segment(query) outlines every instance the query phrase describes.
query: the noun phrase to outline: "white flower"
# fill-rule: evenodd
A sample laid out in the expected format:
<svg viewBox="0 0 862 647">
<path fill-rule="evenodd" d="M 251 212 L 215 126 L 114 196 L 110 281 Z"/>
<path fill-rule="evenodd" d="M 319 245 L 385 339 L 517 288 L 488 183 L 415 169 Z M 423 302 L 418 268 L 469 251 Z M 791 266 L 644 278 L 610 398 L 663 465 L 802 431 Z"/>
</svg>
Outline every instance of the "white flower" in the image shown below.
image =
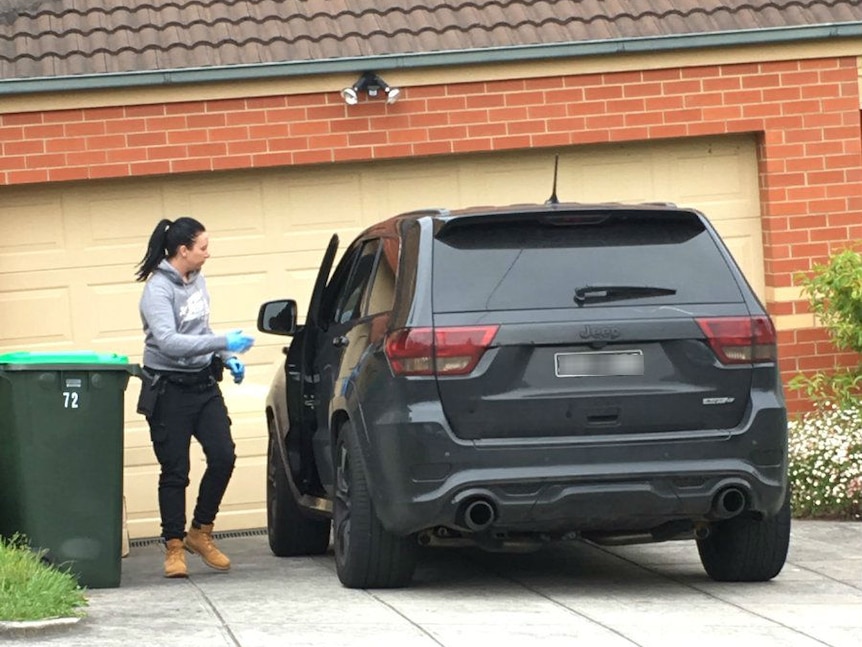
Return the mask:
<svg viewBox="0 0 862 647">
<path fill-rule="evenodd" d="M 788 423 L 789 472 L 795 506 L 800 514 L 812 515 L 825 514 L 862 518 L 862 412 L 859 408 L 842 410 L 832 405 Z"/>
</svg>

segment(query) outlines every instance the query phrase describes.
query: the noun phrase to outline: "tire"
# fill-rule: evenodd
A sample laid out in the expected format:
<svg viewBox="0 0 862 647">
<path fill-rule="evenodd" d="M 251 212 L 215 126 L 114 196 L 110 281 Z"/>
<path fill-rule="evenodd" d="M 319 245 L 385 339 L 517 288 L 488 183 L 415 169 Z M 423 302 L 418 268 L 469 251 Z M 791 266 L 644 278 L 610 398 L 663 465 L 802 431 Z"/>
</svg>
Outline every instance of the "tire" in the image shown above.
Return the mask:
<svg viewBox="0 0 862 647">
<path fill-rule="evenodd" d="M 267 531 L 270 548 L 274 555 L 282 557 L 309 555 L 319 555 L 325 553 L 329 545 L 331 523 L 327 520 L 314 519 L 306 516 L 295 500 L 283 465 L 279 459 L 274 438 L 270 435 L 267 456 Z"/>
<path fill-rule="evenodd" d="M 341 429 L 336 447 L 335 496 L 333 510 L 333 538 L 337 574 L 343 585 L 349 588 L 396 588 L 408 585 L 415 569 L 418 547 L 413 537 L 400 537 L 385 530 L 376 515 L 371 497 L 367 486 L 366 469 L 357 438 L 349 422 L 344 424 Z"/>
<path fill-rule="evenodd" d="M 716 581 L 729 582 L 746 582 L 767 581 L 778 575 L 785 563 L 789 545 L 791 524 L 790 498 L 789 491 L 785 501 L 778 513 L 774 517 L 755 518 L 747 516 L 739 516 L 716 524 L 707 538 L 697 541 L 701 562 L 709 577 Z"/>
</svg>

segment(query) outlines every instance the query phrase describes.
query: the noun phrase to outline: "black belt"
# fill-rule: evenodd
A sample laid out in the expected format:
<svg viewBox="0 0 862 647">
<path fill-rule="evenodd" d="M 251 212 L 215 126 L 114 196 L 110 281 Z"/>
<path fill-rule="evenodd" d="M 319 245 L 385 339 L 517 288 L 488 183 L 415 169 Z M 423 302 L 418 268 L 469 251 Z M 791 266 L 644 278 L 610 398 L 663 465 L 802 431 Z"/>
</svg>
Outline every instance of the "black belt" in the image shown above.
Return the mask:
<svg viewBox="0 0 862 647">
<path fill-rule="evenodd" d="M 166 382 L 190 389 L 203 390 L 216 384 L 216 380 L 210 366 L 198 371 L 192 372 L 168 371 L 154 370 L 153 372 Z"/>
</svg>

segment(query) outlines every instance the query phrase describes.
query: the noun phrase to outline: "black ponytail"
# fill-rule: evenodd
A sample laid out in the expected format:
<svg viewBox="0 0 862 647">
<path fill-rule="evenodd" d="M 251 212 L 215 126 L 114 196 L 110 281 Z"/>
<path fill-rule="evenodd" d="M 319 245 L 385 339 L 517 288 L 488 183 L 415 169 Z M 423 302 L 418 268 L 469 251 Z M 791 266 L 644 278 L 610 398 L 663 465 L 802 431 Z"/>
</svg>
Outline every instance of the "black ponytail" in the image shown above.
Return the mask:
<svg viewBox="0 0 862 647">
<path fill-rule="evenodd" d="M 190 217 L 183 216 L 172 222 L 167 219 L 160 220 L 151 235 L 148 244 L 147 251 L 140 263 L 136 272 L 137 281 L 144 282 L 164 258 L 173 258 L 177 253 L 180 246 L 184 245 L 191 248 L 198 235 L 205 230 L 204 226 L 198 221 Z"/>
</svg>

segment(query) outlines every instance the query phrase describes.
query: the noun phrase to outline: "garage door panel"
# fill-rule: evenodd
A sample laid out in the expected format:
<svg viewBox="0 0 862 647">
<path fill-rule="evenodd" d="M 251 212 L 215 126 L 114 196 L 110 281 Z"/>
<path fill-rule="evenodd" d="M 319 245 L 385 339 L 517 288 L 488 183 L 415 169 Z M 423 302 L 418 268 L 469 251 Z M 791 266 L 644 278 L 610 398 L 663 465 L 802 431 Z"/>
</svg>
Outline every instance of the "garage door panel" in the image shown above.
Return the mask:
<svg viewBox="0 0 862 647">
<path fill-rule="evenodd" d="M 146 536 L 157 536 L 160 532 L 157 492 L 159 470 L 150 441 L 148 428 L 136 422 L 127 422 L 124 431 L 124 491 L 130 534 L 135 537 Z M 137 388 L 133 394 L 127 391 L 126 402 L 137 400 Z M 139 381 L 131 379 L 129 387 Z"/>
<path fill-rule="evenodd" d="M 119 276 L 117 282 L 91 283 L 86 286 L 86 296 L 92 323 L 91 335 L 94 338 L 110 342 L 115 341 L 117 337 L 126 338 L 141 334 L 141 321 L 137 314 L 142 284 L 130 283 L 127 277 L 121 280 Z"/>
<path fill-rule="evenodd" d="M 124 449 L 125 455 L 125 465 L 127 469 L 127 474 L 132 469 L 139 467 L 153 468 L 154 456 L 153 450 L 150 443 L 148 431 L 145 440 L 142 436 L 140 439 L 130 439 L 128 430 L 126 430 L 126 444 Z"/>
<path fill-rule="evenodd" d="M 304 321 L 314 283 L 318 273 L 318 267 L 310 267 L 306 269 L 287 270 L 282 273 L 282 281 L 277 281 L 273 291 L 268 294 L 267 301 L 281 298 L 292 298 L 297 301 L 300 321 Z M 322 259 L 322 251 L 317 262 Z"/>
<path fill-rule="evenodd" d="M 560 201 L 669 201 L 701 209 L 715 225 L 761 297 L 764 283 L 755 140 L 747 136 L 575 147 L 557 151 L 535 150 L 391 161 L 207 174 L 191 177 L 94 182 L 3 190 L 0 220 L 5 235 L 0 242 L 0 350 L 89 350 L 127 354 L 132 362 L 140 362 L 143 338 L 137 306 L 143 286 L 134 280 L 134 271 L 157 220 L 188 214 L 202 221 L 210 232 L 212 256 L 205 269 L 213 300 L 211 322 L 215 331 L 243 328 L 256 335 L 256 345 L 245 355 L 246 381 L 236 386 L 227 375 L 222 388 L 232 420 L 239 459 L 218 523 L 220 529 L 261 526 L 265 524 L 264 487 L 266 432 L 263 405 L 274 372 L 281 369 L 282 349 L 291 339 L 256 333 L 256 314 L 261 301 L 295 297 L 303 322 L 320 259 L 332 233 L 339 233 L 342 250 L 364 226 L 403 211 L 434 207 L 544 202 L 551 195 L 554 155 L 560 152 L 558 194 Z M 132 377 L 125 394 L 125 489 L 132 536 L 158 535 L 157 489 L 158 473 L 145 420 L 134 411 L 141 382 Z M 189 511 L 203 470 L 203 456 L 194 443 Z"/>
<path fill-rule="evenodd" d="M 211 313 L 212 327 L 218 332 L 226 332 L 230 329 L 243 327 L 249 323 L 249 313 L 256 312 L 260 304 L 260 295 L 264 292 L 267 281 L 267 275 L 263 272 L 246 271 L 240 274 L 228 273 L 230 269 L 227 262 L 223 262 L 218 266 L 220 271 L 211 276 L 208 272 L 206 276 L 208 289 L 212 298 Z"/>
<path fill-rule="evenodd" d="M 223 527 L 223 513 L 230 511 L 243 511 L 256 508 L 262 511 L 265 498 L 265 484 L 266 464 L 264 459 L 256 456 L 253 461 L 246 458 L 237 460 L 230 484 L 224 495 L 219 516 L 219 527 Z"/>
<path fill-rule="evenodd" d="M 261 401 L 257 386 L 250 384 L 247 389 L 244 381 L 242 385 L 235 385 L 228 379 L 229 383 L 222 387 L 233 424 L 233 436 L 236 443 L 247 443 L 246 447 L 253 447 L 256 455 L 264 455 L 267 449 L 265 441 L 267 434 L 266 424 L 259 414 Z M 272 378 L 271 373 L 265 378 Z M 264 377 L 262 373 L 259 377 Z"/>
<path fill-rule="evenodd" d="M 540 203 L 548 199 L 552 193 L 554 156 L 550 153 L 526 156 L 490 167 L 483 165 L 464 166 L 464 203 L 457 206 L 464 207 L 475 205 L 489 204 L 491 200 L 497 204 Z"/>
<path fill-rule="evenodd" d="M 66 286 L 55 286 L 22 290 L 0 290 L 0 331 L 2 331 L 2 343 L 0 347 L 5 352 L 17 351 L 23 348 L 70 343 L 74 340 L 72 321 L 72 308 L 71 289 Z"/>
<path fill-rule="evenodd" d="M 156 464 L 148 427 L 142 416 L 134 416 L 124 427 L 124 459 L 126 468 L 137 468 L 144 467 L 151 468 Z M 137 401 L 137 390 L 133 398 L 131 393 L 127 391 L 127 400 Z M 141 424 L 132 422 L 135 418 L 140 418 Z M 136 380 L 130 380 L 129 386 L 139 382 Z"/>
<path fill-rule="evenodd" d="M 302 233 L 310 233 L 320 235 L 320 231 L 332 231 L 353 227 L 360 227 L 362 222 L 360 201 L 362 177 L 360 171 L 346 171 L 342 169 L 335 169 L 328 172 L 321 170 L 301 171 L 284 178 L 283 182 L 272 189 L 277 197 L 270 198 L 278 201 L 282 235 L 288 237 Z"/>
<path fill-rule="evenodd" d="M 164 192 L 165 211 L 178 215 L 189 215 L 199 220 L 210 229 L 216 229 L 227 234 L 263 233 L 264 229 L 263 190 L 262 179 L 253 175 L 238 174 L 221 178 L 217 181 L 203 177 L 193 180 L 179 180 L 166 185 Z"/>
<path fill-rule="evenodd" d="M 752 264 L 756 261 L 757 257 L 750 237 L 726 236 L 724 240 L 731 254 L 739 265 L 748 264 Z M 759 295 L 762 294 L 762 286 L 754 285 L 752 286 Z"/>
<path fill-rule="evenodd" d="M 179 200 L 173 186 L 166 198 L 167 212 L 172 220 L 181 215 L 188 215 L 200 221 L 206 228 L 210 236 L 209 249 L 212 261 L 250 256 L 269 252 L 267 224 L 264 206 L 262 180 L 252 177 L 242 180 L 227 180 L 217 185 L 210 179 L 177 187 L 182 196 Z"/>
<path fill-rule="evenodd" d="M 752 288 L 761 299 L 765 301 L 765 280 L 763 272 L 752 271 L 752 268 L 760 268 L 764 267 L 762 232 L 759 222 L 754 222 L 749 219 L 733 219 L 727 220 L 715 219 L 713 223 L 738 265 L 744 270 L 746 277 Z"/>
<path fill-rule="evenodd" d="M 644 202 L 660 200 L 652 161 L 648 157 L 641 160 L 633 160 L 621 164 L 608 161 L 592 162 L 582 169 L 580 177 L 574 184 L 577 201 L 588 202 L 593 201 Z M 568 192 L 562 197 L 569 199 Z"/>
<path fill-rule="evenodd" d="M 118 266 L 92 267 L 72 271 L 73 303 L 87 306 L 74 308 L 75 339 L 81 348 L 102 353 L 116 353 L 138 358 L 142 350 L 142 328 L 138 308 L 138 304 L 143 285 L 134 280 L 132 264 L 126 263 Z"/>
<path fill-rule="evenodd" d="M 234 474 L 244 475 L 239 478 L 232 478 L 223 500 L 226 506 L 241 504 L 247 507 L 250 505 L 259 504 L 265 499 L 265 491 L 266 445 L 264 441 L 244 441 L 240 439 L 237 443 L 237 459 L 234 470 Z M 205 466 L 202 462 L 200 466 L 202 470 Z"/>
<path fill-rule="evenodd" d="M 230 505 L 223 506 L 220 510 L 217 523 L 219 529 L 240 529 L 257 528 L 261 527 L 261 518 L 265 524 L 266 510 L 263 502 L 260 502 L 257 506 L 250 508 L 243 505 L 237 509 Z"/>
<path fill-rule="evenodd" d="M 266 440 L 264 435 L 254 438 L 242 438 L 235 435 L 237 459 L 232 478 L 223 500 L 217 524 L 219 529 L 261 526 L 260 513 L 265 511 L 263 504 L 265 497 L 265 464 Z M 148 449 L 151 459 L 147 465 L 146 449 L 127 451 L 124 488 L 130 533 L 133 537 L 157 536 L 160 532 L 157 491 L 159 468 L 152 457 L 152 448 Z M 189 520 L 194 508 L 199 483 L 205 469 L 205 458 L 198 443 L 193 440 L 190 453 L 190 478 L 191 484 L 186 493 L 186 509 Z"/>
<path fill-rule="evenodd" d="M 127 521 L 130 537 L 149 537 L 158 536 L 161 532 L 157 493 L 159 471 L 157 466 L 152 466 L 145 469 L 135 470 L 126 469 L 125 473 L 124 494 L 128 517 Z M 246 511 L 245 520 L 248 524 L 249 509 L 254 510 L 255 517 L 260 515 L 256 505 L 250 505 L 241 499 L 239 503 L 229 504 L 225 503 L 221 508 L 217 522 L 218 530 L 243 527 L 259 527 L 259 522 L 241 526 L 227 520 L 226 509 L 232 507 Z M 193 460 L 190 472 L 190 480 L 193 484 L 188 489 L 186 495 L 186 503 L 187 519 L 191 519 L 197 495 L 197 486 L 203 474 L 203 463 Z M 251 480 L 251 476 L 241 470 L 234 470 L 233 478 Z M 198 451 L 194 445 L 192 451 L 193 457 Z M 235 518 L 241 516 L 234 513 Z"/>
<path fill-rule="evenodd" d="M 256 384 L 245 380 L 239 385 L 235 384 L 227 373 L 221 387 L 232 422 L 232 428 L 235 439 L 264 437 L 266 433 L 266 425 L 261 416 L 262 402 L 261 396 L 265 395 Z M 272 375 L 266 376 L 271 379 Z M 249 379 L 248 373 L 246 379 Z"/>
<path fill-rule="evenodd" d="M 461 180 L 458 169 L 448 165 L 444 168 L 416 168 L 416 165 L 388 165 L 366 172 L 369 177 L 365 184 L 371 189 L 363 194 L 364 212 L 363 226 L 368 226 L 399 213 L 427 207 L 447 207 L 460 206 Z"/>
<path fill-rule="evenodd" d="M 124 251 L 131 246 L 139 246 L 139 240 L 148 238 L 164 210 L 162 193 L 156 185 L 155 190 L 149 188 L 129 191 L 128 189 L 99 189 L 91 195 L 81 196 L 80 223 L 73 230 L 83 239 L 80 248 L 88 252 L 95 253 L 122 246 Z M 71 205 L 66 208 L 67 218 L 71 210 Z M 144 250 L 142 246 L 138 255 L 143 256 Z"/>
<path fill-rule="evenodd" d="M 133 537 L 146 537 L 157 536 L 161 533 L 157 498 L 158 468 L 151 463 L 145 466 L 130 466 L 127 462 L 124 472 L 124 494 L 128 518 L 129 533 Z"/>
<path fill-rule="evenodd" d="M 561 154 L 559 171 L 558 196 L 561 201 L 594 202 L 642 202 L 662 200 L 663 188 L 657 178 L 657 160 L 652 154 L 656 143 L 652 146 L 611 144 L 582 147 Z"/>
<path fill-rule="evenodd" d="M 752 197 L 757 195 L 757 163 L 752 141 L 748 141 L 748 146 L 718 140 L 696 152 L 685 151 L 677 156 L 672 171 L 675 184 L 676 201 L 687 206 L 695 206 L 706 212 L 712 219 L 733 218 L 741 215 L 733 212 L 734 207 L 744 214 L 750 210 Z"/>
<path fill-rule="evenodd" d="M 135 266 L 144 255 L 149 236 L 164 211 L 162 200 L 162 188 L 151 180 L 143 183 L 124 187 L 108 182 L 98 182 L 91 185 L 76 185 L 63 193 L 64 226 L 66 233 L 66 252 L 68 256 L 63 265 L 68 268 L 79 268 L 83 271 L 97 267 L 108 273 L 113 266 L 123 279 L 134 276 Z"/>
<path fill-rule="evenodd" d="M 20 190 L 4 190 L 0 202 L 0 219 L 3 234 L 0 238 L 0 273 L 13 272 L 26 272 L 42 269 L 58 262 L 65 266 L 66 245 L 62 201 L 59 196 L 52 196 L 42 199 L 34 199 L 32 195 Z"/>
</svg>

